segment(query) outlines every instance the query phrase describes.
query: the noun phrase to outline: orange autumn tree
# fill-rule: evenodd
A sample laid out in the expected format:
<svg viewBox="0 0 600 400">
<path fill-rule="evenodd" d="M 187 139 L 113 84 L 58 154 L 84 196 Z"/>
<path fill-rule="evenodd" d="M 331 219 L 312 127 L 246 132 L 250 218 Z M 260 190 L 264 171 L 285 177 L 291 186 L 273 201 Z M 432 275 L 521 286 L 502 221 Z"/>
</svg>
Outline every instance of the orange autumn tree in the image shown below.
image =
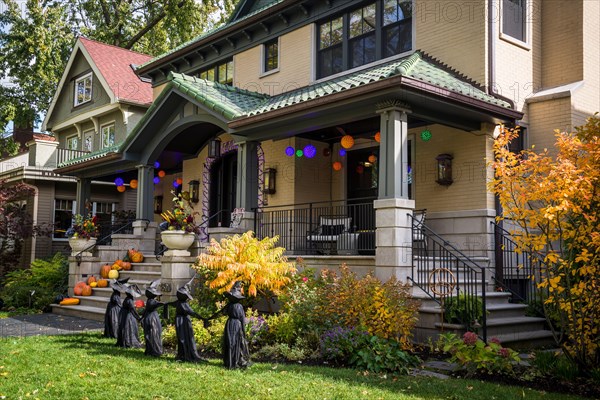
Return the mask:
<svg viewBox="0 0 600 400">
<path fill-rule="evenodd" d="M 494 143 L 495 161 L 491 163 L 495 171 L 495 177 L 489 184 L 490 190 L 498 196 L 503 209 L 503 217 L 514 222 L 519 228 L 514 237 L 520 251 L 528 251 L 541 261 L 535 277 L 531 277 L 539 289 L 547 292 L 544 304 L 546 315 L 554 315 L 553 319 L 548 318 L 554 332 L 559 334 L 564 352 L 585 372 L 600 366 L 600 141 L 600 120 L 597 114 L 572 133 L 556 131 L 555 153 L 551 153 L 547 148 L 537 154 L 533 148 L 516 154 L 509 150 L 509 143 L 518 136 L 518 130 L 501 129 L 501 134 Z"/>
<path fill-rule="evenodd" d="M 281 247 L 274 247 L 279 237 L 267 238 L 259 240 L 254 237 L 253 232 L 249 231 L 243 234 L 224 238 L 219 242 L 212 240 L 205 253 L 198 256 L 193 268 L 205 276 L 208 287 L 212 289 L 217 289 L 219 293 L 228 292 L 236 281 L 241 281 L 244 287 L 245 295 L 250 297 L 263 296 L 268 299 L 280 294 L 281 289 L 291 282 L 291 276 L 297 271 L 293 263 L 289 262 L 284 255 L 285 249 Z"/>
</svg>

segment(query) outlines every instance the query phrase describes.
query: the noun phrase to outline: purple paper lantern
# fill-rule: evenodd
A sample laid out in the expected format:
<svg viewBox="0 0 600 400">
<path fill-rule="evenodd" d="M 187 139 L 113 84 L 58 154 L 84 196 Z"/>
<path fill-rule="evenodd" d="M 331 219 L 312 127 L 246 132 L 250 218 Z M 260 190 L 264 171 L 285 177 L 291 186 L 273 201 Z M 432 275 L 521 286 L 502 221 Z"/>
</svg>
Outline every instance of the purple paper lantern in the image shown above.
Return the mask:
<svg viewBox="0 0 600 400">
<path fill-rule="evenodd" d="M 295 149 L 293 147 L 289 146 L 285 149 L 285 154 L 290 157 L 294 156 L 295 152 Z"/>
<path fill-rule="evenodd" d="M 305 157 L 309 158 L 313 158 L 316 154 L 317 151 L 315 146 L 314 146 L 310 144 L 304 147 L 304 153 Z"/>
<path fill-rule="evenodd" d="M 122 186 L 124 185 L 124 181 L 121 177 L 117 177 L 114 182 L 116 186 Z"/>
<path fill-rule="evenodd" d="M 346 156 L 346 150 L 342 148 L 340 148 L 339 152 L 339 156 L 342 157 Z"/>
<path fill-rule="evenodd" d="M 153 180 L 154 184 L 156 184 L 160 183 L 160 178 L 158 177 L 154 177 Z"/>
<path fill-rule="evenodd" d="M 156 169 L 160 168 L 160 164 L 157 160 L 153 165 L 155 169 Z"/>
</svg>

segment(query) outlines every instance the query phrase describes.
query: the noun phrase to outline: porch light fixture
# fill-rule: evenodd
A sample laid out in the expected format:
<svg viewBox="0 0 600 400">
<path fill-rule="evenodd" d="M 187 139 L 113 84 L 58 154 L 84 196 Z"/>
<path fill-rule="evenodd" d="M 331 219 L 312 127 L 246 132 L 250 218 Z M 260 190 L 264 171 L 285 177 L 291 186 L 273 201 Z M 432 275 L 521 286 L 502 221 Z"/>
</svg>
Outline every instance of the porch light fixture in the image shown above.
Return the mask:
<svg viewBox="0 0 600 400">
<path fill-rule="evenodd" d="M 199 184 L 200 184 L 198 180 L 191 180 L 189 183 L 189 187 L 190 201 L 193 203 L 198 203 L 199 199 Z"/>
<path fill-rule="evenodd" d="M 162 206 L 163 196 L 155 196 L 154 199 L 154 203 L 153 207 L 155 215 L 156 214 L 161 214 L 162 212 Z"/>
<path fill-rule="evenodd" d="M 208 151 L 208 158 L 216 158 L 220 156 L 221 148 L 221 140 L 217 138 L 209 140 Z"/>
<path fill-rule="evenodd" d="M 437 178 L 436 182 L 441 185 L 448 186 L 453 183 L 452 174 L 452 162 L 453 156 L 449 154 L 441 154 L 436 157 L 437 163 Z"/>
<path fill-rule="evenodd" d="M 276 169 L 272 168 L 268 168 L 264 170 L 264 174 L 263 176 L 264 180 L 263 193 L 268 194 L 274 194 L 276 191 Z"/>
</svg>

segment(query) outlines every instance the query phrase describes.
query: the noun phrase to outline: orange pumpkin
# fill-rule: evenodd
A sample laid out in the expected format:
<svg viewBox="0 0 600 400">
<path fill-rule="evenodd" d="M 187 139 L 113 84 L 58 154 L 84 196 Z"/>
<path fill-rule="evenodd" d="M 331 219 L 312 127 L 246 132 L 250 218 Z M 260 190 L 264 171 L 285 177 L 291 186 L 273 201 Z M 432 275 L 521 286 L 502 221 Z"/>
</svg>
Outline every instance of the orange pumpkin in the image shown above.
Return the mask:
<svg viewBox="0 0 600 400">
<path fill-rule="evenodd" d="M 75 305 L 79 304 L 80 300 L 76 298 L 72 298 L 68 297 L 66 298 L 65 298 L 58 304 L 63 305 Z"/>
<path fill-rule="evenodd" d="M 143 262 L 144 257 L 142 253 L 132 248 L 128 252 L 128 258 L 132 261 L 130 262 L 138 263 Z"/>
<path fill-rule="evenodd" d="M 74 294 L 77 296 L 81 296 L 83 292 L 84 287 L 87 286 L 85 282 L 79 282 L 75 285 L 74 290 Z"/>
<path fill-rule="evenodd" d="M 122 261 L 121 264 L 121 268 L 124 270 L 131 270 L 132 266 L 131 262 L 126 261 Z"/>
<path fill-rule="evenodd" d="M 87 282 L 88 286 L 89 285 L 94 282 L 96 282 L 96 277 L 92 275 L 88 277 L 86 282 Z"/>
<path fill-rule="evenodd" d="M 102 288 L 108 287 L 108 280 L 104 279 L 99 279 L 97 282 L 97 287 Z"/>
<path fill-rule="evenodd" d="M 121 262 L 122 264 L 122 260 L 118 260 L 113 263 L 111 267 L 112 270 L 116 270 L 118 271 L 122 269 Z"/>
<path fill-rule="evenodd" d="M 101 267 L 100 273 L 103 278 L 108 278 L 108 275 L 111 269 L 111 265 L 107 264 L 106 264 Z"/>
<path fill-rule="evenodd" d="M 92 290 L 91 286 L 87 285 L 85 285 L 84 287 L 83 285 L 82 294 L 80 295 L 85 296 L 90 296 L 92 294 Z"/>
</svg>

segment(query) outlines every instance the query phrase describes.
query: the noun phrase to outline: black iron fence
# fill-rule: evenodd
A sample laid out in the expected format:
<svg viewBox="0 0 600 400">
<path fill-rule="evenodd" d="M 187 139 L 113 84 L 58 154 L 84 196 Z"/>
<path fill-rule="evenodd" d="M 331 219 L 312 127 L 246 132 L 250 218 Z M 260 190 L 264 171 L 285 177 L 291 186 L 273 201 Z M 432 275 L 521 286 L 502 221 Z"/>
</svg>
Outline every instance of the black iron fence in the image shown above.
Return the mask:
<svg viewBox="0 0 600 400">
<path fill-rule="evenodd" d="M 413 268 L 411 281 L 441 305 L 446 305 L 446 321 L 464 325 L 469 330 L 479 330 L 479 334 L 487 343 L 486 294 L 486 270 L 418 220 L 412 216 L 412 238 L 419 238 L 419 246 L 413 245 Z M 452 315 L 448 315 L 451 307 Z M 417 243 L 413 239 L 413 244 Z"/>
<path fill-rule="evenodd" d="M 300 255 L 375 255 L 375 212 L 373 206 L 373 198 L 357 199 L 307 203 L 265 207 L 255 210 L 254 230 L 258 238 L 279 236 L 278 246 L 284 247 L 289 254 Z"/>
</svg>

